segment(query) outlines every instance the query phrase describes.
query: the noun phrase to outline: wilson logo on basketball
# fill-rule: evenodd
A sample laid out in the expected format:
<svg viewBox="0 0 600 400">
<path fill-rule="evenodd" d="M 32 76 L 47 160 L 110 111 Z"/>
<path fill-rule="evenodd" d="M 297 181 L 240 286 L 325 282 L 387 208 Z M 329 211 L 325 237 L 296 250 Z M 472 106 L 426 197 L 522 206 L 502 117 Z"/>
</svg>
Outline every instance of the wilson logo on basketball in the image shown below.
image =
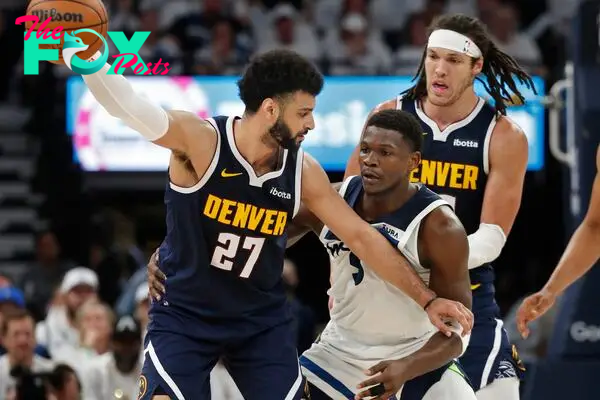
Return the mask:
<svg viewBox="0 0 600 400">
<path fill-rule="evenodd" d="M 39 61 L 47 61 L 65 65 L 75 72 L 83 75 L 95 73 L 103 69 L 109 57 L 107 38 L 111 40 L 120 53 L 112 56 L 115 60 L 108 70 L 106 74 L 123 74 L 127 68 L 131 68 L 136 75 L 166 75 L 169 71 L 169 63 L 160 59 L 155 63 L 145 63 L 138 53 L 151 32 L 136 32 L 129 40 L 123 31 L 107 32 L 108 20 L 107 13 L 101 0 L 34 0 L 29 3 L 25 16 L 18 17 L 15 22 L 17 25 L 24 24 L 26 29 L 24 40 L 24 75 L 35 75 L 39 74 Z M 104 46 L 104 52 L 100 51 Z"/>
<path fill-rule="evenodd" d="M 50 18 L 51 22 L 72 22 L 83 23 L 83 15 L 79 13 L 62 13 L 58 12 L 55 8 L 48 10 L 36 10 L 31 12 L 31 15 L 38 17 L 38 19 L 43 20 Z"/>
</svg>

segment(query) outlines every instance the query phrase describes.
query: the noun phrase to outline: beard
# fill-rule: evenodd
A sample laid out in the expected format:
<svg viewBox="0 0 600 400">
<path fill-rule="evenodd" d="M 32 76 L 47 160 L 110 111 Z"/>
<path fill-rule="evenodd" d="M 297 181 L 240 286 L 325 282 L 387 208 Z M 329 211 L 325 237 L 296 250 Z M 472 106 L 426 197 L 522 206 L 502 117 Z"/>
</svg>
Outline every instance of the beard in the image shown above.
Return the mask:
<svg viewBox="0 0 600 400">
<path fill-rule="evenodd" d="M 288 125 L 287 125 L 280 116 L 277 120 L 273 126 L 269 129 L 268 134 L 278 145 L 285 149 L 292 150 L 296 150 L 300 147 L 296 140 L 296 137 L 301 134 L 306 133 L 305 131 L 299 132 L 295 135 L 292 132 Z"/>
</svg>

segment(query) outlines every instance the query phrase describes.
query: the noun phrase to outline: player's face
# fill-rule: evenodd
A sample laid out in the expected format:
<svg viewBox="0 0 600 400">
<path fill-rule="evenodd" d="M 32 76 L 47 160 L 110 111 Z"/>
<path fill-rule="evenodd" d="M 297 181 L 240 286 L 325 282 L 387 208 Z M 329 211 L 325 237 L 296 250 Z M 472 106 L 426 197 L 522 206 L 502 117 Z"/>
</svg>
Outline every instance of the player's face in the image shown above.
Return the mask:
<svg viewBox="0 0 600 400">
<path fill-rule="evenodd" d="M 388 192 L 400 185 L 407 184 L 410 172 L 418 166 L 421 157 L 419 152 L 414 152 L 404 140 L 401 133 L 391 130 L 371 126 L 366 129 L 361 138 L 359 158 L 364 190 L 368 194 L 378 194 Z"/>
<path fill-rule="evenodd" d="M 297 149 L 300 145 L 308 131 L 314 129 L 315 126 L 313 112 L 315 105 L 315 97 L 305 92 L 296 92 L 282 103 L 279 107 L 279 114 L 275 123 L 269 130 L 269 134 L 281 147 L 289 149 Z"/>
<path fill-rule="evenodd" d="M 425 66 L 427 90 L 427 100 L 437 106 L 450 106 L 460 99 L 467 89 L 471 88 L 475 76 L 481 72 L 482 60 L 477 60 L 474 64 L 472 58 L 464 54 L 440 48 L 429 48 L 426 53 Z"/>
</svg>

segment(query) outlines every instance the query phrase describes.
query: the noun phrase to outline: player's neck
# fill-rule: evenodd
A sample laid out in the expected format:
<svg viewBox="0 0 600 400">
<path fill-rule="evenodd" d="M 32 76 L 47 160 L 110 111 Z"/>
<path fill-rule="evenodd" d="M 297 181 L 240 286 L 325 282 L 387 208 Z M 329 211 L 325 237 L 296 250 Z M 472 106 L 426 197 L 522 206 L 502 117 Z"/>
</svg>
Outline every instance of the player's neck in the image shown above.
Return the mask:
<svg viewBox="0 0 600 400">
<path fill-rule="evenodd" d="M 280 151 L 279 147 L 275 142 L 271 143 L 267 143 L 262 139 L 264 135 L 264 124 L 250 117 L 244 115 L 241 119 L 234 121 L 233 130 L 235 141 L 235 145 L 240 153 L 255 170 L 261 170 L 266 167 L 270 167 L 276 163 L 275 159 Z"/>
<path fill-rule="evenodd" d="M 468 89 L 455 103 L 447 106 L 438 106 L 433 104 L 425 97 L 422 101 L 422 110 L 429 118 L 435 122 L 441 130 L 442 130 L 451 124 L 464 119 L 474 110 L 479 100 L 479 98 L 472 89 Z"/>
<path fill-rule="evenodd" d="M 382 193 L 372 194 L 363 193 L 360 206 L 360 213 L 362 218 L 368 221 L 375 220 L 382 216 L 392 213 L 402 207 L 417 191 L 417 186 L 407 182 Z"/>
</svg>

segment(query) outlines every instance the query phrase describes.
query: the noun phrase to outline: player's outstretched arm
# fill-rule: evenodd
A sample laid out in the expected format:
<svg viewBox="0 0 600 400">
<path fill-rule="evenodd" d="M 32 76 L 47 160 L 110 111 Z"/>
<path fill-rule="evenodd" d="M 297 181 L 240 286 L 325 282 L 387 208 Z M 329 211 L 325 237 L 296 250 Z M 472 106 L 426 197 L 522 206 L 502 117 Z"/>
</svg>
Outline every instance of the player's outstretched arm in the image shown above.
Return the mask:
<svg viewBox="0 0 600 400">
<path fill-rule="evenodd" d="M 555 302 L 556 298 L 574 282 L 582 276 L 597 262 L 600 256 L 600 147 L 596 155 L 596 164 L 597 172 L 594 181 L 590 201 L 586 215 L 580 225 L 573 234 L 555 270 L 542 290 L 526 298 L 517 311 L 517 326 L 524 338 L 529 335 L 528 323 L 535 320 L 547 312 Z"/>
<path fill-rule="evenodd" d="M 189 156 L 190 150 L 195 148 L 196 133 L 204 131 L 213 136 L 216 144 L 216 137 L 213 130 L 208 123 L 191 113 L 183 111 L 170 112 L 163 109 L 136 92 L 123 75 L 106 75 L 111 66 L 107 63 L 101 70 L 93 74 L 84 75 L 83 79 L 92 94 L 110 115 L 121 120 L 128 126 L 137 131 L 148 140 L 156 144 Z M 210 144 L 200 143 L 206 146 L 210 148 Z"/>
<path fill-rule="evenodd" d="M 469 253 L 467 235 L 462 225 L 454 213 L 448 207 L 440 207 L 427 216 L 423 223 L 419 243 L 419 256 L 425 266 L 430 269 L 430 288 L 443 297 L 460 302 L 466 307 L 471 308 L 472 300 L 467 262 Z M 382 361 L 369 369 L 367 375 L 374 376 L 357 385 L 359 389 L 366 388 L 357 395 L 356 400 L 376 395 L 383 399 L 389 398 L 395 393 L 408 381 L 441 367 L 464 353 L 468 345 L 469 335 L 462 336 L 460 326 L 454 322 L 455 333 L 449 338 L 440 332 L 434 335 L 421 349 L 403 359 Z"/>
<path fill-rule="evenodd" d="M 360 175 L 359 158 L 359 153 L 360 149 L 358 143 L 348 160 L 345 172 L 344 179 L 348 178 L 350 176 Z M 394 98 L 393 100 L 389 100 L 379 104 L 370 112 L 366 120 L 367 122 L 372 115 L 380 111 L 387 109 L 396 109 L 396 101 Z M 363 126 L 363 134 L 364 132 L 365 126 Z"/>
<path fill-rule="evenodd" d="M 500 117 L 491 135 L 489 147 L 489 170 L 480 220 L 480 228 L 469 236 L 470 253 L 469 258 L 469 268 L 476 268 L 486 263 L 494 261 L 500 254 L 516 218 L 520 206 L 528 158 L 528 149 L 527 138 L 520 127 L 505 117 Z"/>
<path fill-rule="evenodd" d="M 323 223 L 314 215 L 306 205 L 302 202 L 298 212 L 288 227 L 288 233 L 287 248 L 291 247 L 301 239 L 306 233 L 313 232 L 318 235 L 319 235 L 323 227 Z M 331 183 L 332 188 L 339 193 L 340 188 L 344 182 Z"/>
<path fill-rule="evenodd" d="M 338 237 L 350 248 L 357 257 L 366 263 L 383 279 L 400 289 L 426 310 L 432 322 L 438 328 L 450 336 L 451 330 L 443 322 L 443 318 L 455 318 L 467 332 L 471 331 L 473 320 L 472 313 L 460 303 L 440 298 L 426 286 L 402 255 L 375 229 L 357 215 L 330 185 L 328 178 L 321 166 L 309 155 L 305 153 L 303 169 L 302 200 L 309 209 Z"/>
</svg>

